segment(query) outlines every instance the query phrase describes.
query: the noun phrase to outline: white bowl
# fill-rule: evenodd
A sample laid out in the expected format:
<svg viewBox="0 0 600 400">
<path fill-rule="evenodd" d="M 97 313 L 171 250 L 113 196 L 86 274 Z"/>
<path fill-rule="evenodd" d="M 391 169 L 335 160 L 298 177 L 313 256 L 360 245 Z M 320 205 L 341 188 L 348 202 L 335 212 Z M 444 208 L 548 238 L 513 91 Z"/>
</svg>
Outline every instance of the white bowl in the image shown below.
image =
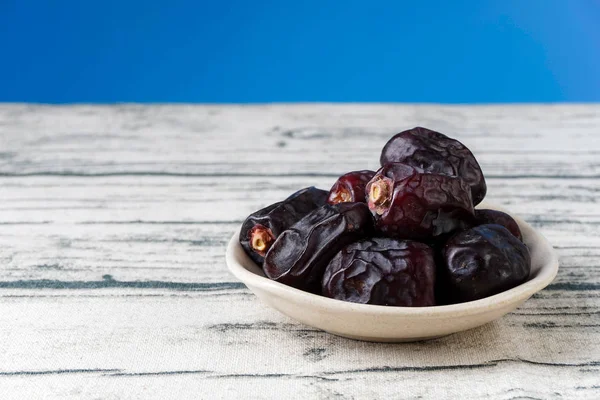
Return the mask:
<svg viewBox="0 0 600 400">
<path fill-rule="evenodd" d="M 265 277 L 261 269 L 247 256 L 238 242 L 239 230 L 232 237 L 226 250 L 226 261 L 230 271 L 267 305 L 300 322 L 336 335 L 354 339 L 378 342 L 397 342 L 430 339 L 474 328 L 492 321 L 516 309 L 534 294 L 551 283 L 558 271 L 558 258 L 553 248 L 545 238 L 520 218 L 513 216 L 519 225 L 525 242 L 531 253 L 532 267 L 528 281 L 516 287 L 496 295 L 475 301 L 450 305 L 426 307 L 400 307 L 359 304 L 332 299 L 305 292 L 271 280 Z M 494 205 L 482 203 L 478 208 L 483 208 L 504 210 Z"/>
</svg>

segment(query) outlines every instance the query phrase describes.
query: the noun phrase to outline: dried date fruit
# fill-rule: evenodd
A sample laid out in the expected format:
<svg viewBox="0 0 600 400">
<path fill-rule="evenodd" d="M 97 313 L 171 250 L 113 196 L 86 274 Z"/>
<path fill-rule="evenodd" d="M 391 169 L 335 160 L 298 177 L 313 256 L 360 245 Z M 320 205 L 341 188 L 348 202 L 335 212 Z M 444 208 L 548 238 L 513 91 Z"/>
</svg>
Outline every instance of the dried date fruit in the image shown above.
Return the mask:
<svg viewBox="0 0 600 400">
<path fill-rule="evenodd" d="M 312 211 L 325 204 L 329 192 L 312 187 L 299 190 L 283 201 L 275 203 L 252 214 L 243 223 L 239 238 L 240 244 L 253 261 L 261 265 L 268 250 L 279 235 L 288 228 Z"/>
<path fill-rule="evenodd" d="M 490 296 L 512 288 L 526 281 L 529 275 L 531 267 L 530 254 L 528 248 L 504 227 L 500 225 L 488 224 L 475 227 L 457 234 L 450 239 L 443 248 L 443 276 L 444 288 L 450 302 L 462 302 L 475 300 Z"/>
<path fill-rule="evenodd" d="M 358 303 L 395 306 L 418 307 L 435 305 L 434 291 L 435 275 L 435 266 L 433 250 L 425 244 L 408 240 L 400 240 L 389 238 L 372 238 L 353 243 L 343 248 L 331 261 L 325 270 L 322 281 L 322 294 L 331 298 Z"/>
<path fill-rule="evenodd" d="M 268 251 L 263 264 L 263 270 L 268 278 L 275 280 L 293 287 L 315 293 L 320 292 L 320 284 L 323 272 L 328 263 L 339 250 L 348 244 L 364 237 L 372 230 L 372 217 L 365 203 L 341 203 L 336 205 L 325 205 L 313 211 L 280 235 Z"/>
<path fill-rule="evenodd" d="M 387 235 L 408 239 L 429 241 L 459 229 L 464 229 L 471 226 L 474 214 L 470 188 L 462 179 L 441 174 L 425 173 L 421 170 L 401 163 L 389 163 L 382 167 L 367 185 L 368 206 L 375 217 L 377 229 Z"/>
<path fill-rule="evenodd" d="M 487 224 L 496 224 L 501 225 L 508 229 L 512 234 L 520 240 L 523 241 L 521 232 L 519 227 L 516 221 L 509 215 L 503 212 L 497 210 L 483 209 L 479 209 L 475 210 L 476 223 L 480 225 Z"/>
<path fill-rule="evenodd" d="M 345 174 L 338 178 L 338 179 L 332 187 L 329 193 L 328 200 L 328 204 L 336 204 L 344 202 L 366 202 L 365 195 L 365 188 L 367 183 L 372 179 L 375 174 L 375 171 L 365 170 L 355 171 Z"/>
<path fill-rule="evenodd" d="M 487 190 L 486 183 L 481 168 L 471 151 L 460 142 L 441 133 L 421 127 L 417 127 L 397 134 L 390 139 L 383 148 L 380 160 L 382 166 L 391 162 L 401 162 L 421 169 L 428 172 L 460 177 L 470 186 L 474 205 L 480 203 L 485 196 Z"/>
</svg>

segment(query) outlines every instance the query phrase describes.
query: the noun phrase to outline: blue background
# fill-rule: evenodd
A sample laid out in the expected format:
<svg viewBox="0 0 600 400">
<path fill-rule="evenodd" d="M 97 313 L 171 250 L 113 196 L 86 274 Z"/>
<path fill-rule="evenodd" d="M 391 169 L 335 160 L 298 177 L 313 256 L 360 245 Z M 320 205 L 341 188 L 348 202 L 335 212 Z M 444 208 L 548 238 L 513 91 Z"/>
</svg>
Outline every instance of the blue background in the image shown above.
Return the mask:
<svg viewBox="0 0 600 400">
<path fill-rule="evenodd" d="M 600 0 L 398 1 L 247 1 L 109 0 L 98 2 L 75 0 L 56 1 L 0 0 L 0 101 L 56 102 L 289 102 L 304 101 L 367 102 L 445 102 L 450 103 L 600 101 Z"/>
</svg>

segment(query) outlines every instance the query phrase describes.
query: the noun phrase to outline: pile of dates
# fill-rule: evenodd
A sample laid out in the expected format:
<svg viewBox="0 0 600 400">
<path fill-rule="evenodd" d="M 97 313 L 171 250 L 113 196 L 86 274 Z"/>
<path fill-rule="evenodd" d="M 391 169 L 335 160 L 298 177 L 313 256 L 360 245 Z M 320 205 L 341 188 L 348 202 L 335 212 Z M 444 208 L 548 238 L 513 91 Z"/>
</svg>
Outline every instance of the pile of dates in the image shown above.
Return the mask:
<svg viewBox="0 0 600 400">
<path fill-rule="evenodd" d="M 530 255 L 517 224 L 511 216 L 499 211 L 473 208 L 486 196 L 486 184 L 481 168 L 470 150 L 459 141 L 425 128 L 418 127 L 394 135 L 383 148 L 380 159 L 381 167 L 378 171 L 354 171 L 340 176 L 329 192 L 312 187 L 302 189 L 284 200 L 253 213 L 244 221 L 239 238 L 240 243 L 250 258 L 260 265 L 268 278 L 299 289 L 335 299 L 366 304 L 419 307 L 458 303 L 480 299 L 507 290 L 526 281 L 530 272 Z"/>
</svg>

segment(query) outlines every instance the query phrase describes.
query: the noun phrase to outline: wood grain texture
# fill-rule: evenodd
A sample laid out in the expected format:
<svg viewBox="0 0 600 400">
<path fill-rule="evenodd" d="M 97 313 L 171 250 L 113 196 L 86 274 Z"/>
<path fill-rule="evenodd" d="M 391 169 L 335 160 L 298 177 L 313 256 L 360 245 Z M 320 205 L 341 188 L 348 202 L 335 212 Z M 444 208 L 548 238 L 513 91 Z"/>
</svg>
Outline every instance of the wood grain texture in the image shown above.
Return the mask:
<svg viewBox="0 0 600 400">
<path fill-rule="evenodd" d="M 0 398 L 304 398 L 349 399 L 407 398 L 598 399 L 600 390 L 600 105 L 490 106 L 324 105 L 262 106 L 62 106 L 0 105 L 0 394 Z M 335 337 L 295 322 L 265 307 L 225 270 L 224 245 L 247 214 L 309 184 L 328 188 L 338 175 L 349 170 L 377 167 L 379 150 L 392 133 L 420 124 L 453 135 L 473 149 L 487 176 L 489 200 L 506 206 L 542 232 L 558 249 L 561 265 L 557 279 L 516 311 L 489 325 L 429 342 L 396 345 L 365 343 Z"/>
</svg>

